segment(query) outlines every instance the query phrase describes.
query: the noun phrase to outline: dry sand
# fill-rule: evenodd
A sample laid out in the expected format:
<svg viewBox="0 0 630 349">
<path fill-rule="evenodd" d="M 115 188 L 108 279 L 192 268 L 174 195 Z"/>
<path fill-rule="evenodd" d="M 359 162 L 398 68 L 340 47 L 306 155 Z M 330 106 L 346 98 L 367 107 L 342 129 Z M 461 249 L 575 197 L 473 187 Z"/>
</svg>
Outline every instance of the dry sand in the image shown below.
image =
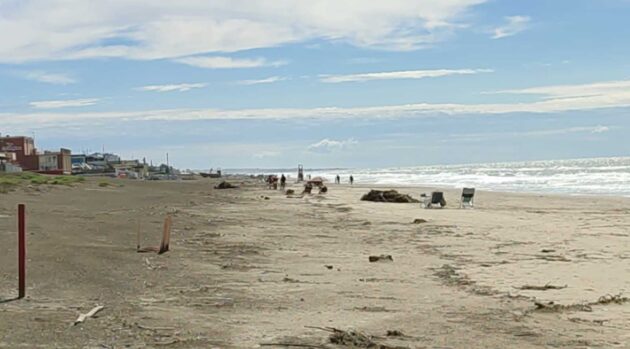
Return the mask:
<svg viewBox="0 0 630 349">
<path fill-rule="evenodd" d="M 255 348 L 264 343 L 290 343 L 304 347 L 335 347 L 328 342 L 328 332 L 308 326 L 354 329 L 379 337 L 373 341 L 401 348 L 630 348 L 630 304 L 621 297 L 600 299 L 604 295 L 630 296 L 630 199 L 477 193 L 475 210 L 458 210 L 457 192 L 446 191 L 447 209 L 423 210 L 416 204 L 393 204 L 362 202 L 358 199 L 371 188 L 330 185 L 327 195 L 290 198 L 252 181 L 243 181 L 241 189 L 213 190 L 213 179 L 181 182 L 110 181 L 116 186 L 99 187 L 99 180 L 89 180 L 72 188 L 56 187 L 23 188 L 0 197 L 0 348 Z M 16 245 L 15 206 L 26 202 L 28 211 L 28 287 L 26 300 L 11 300 L 16 294 Z M 173 214 L 171 251 L 163 255 L 135 253 L 137 224 L 141 224 L 143 246 L 158 245 L 165 214 Z M 72 321 L 98 304 L 106 307 L 94 317 L 73 327 Z M 369 255 L 391 254 L 393 262 L 368 263 Z M 561 289 L 520 290 L 524 286 L 557 286 Z M 431 189 L 398 188 L 415 196 Z M 398 330 L 406 336 L 386 337 L 387 330 Z M 426 219 L 427 223 L 413 224 L 415 218 Z M 538 310 L 534 302 L 549 305 Z"/>
</svg>

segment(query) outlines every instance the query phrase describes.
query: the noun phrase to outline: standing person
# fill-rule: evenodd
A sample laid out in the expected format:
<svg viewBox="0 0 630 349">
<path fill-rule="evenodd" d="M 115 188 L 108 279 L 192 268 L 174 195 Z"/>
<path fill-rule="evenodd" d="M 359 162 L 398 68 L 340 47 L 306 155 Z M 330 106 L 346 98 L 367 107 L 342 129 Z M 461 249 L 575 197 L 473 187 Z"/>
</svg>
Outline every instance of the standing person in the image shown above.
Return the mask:
<svg viewBox="0 0 630 349">
<path fill-rule="evenodd" d="M 351 185 L 353 185 L 354 179 L 352 175 L 350 175 L 349 180 Z"/>
<path fill-rule="evenodd" d="M 336 184 L 340 184 L 340 176 L 338 175 L 336 175 L 335 182 Z"/>
<path fill-rule="evenodd" d="M 282 174 L 281 177 L 280 182 L 280 186 L 282 190 L 284 190 L 286 185 L 286 178 L 284 174 Z"/>
</svg>

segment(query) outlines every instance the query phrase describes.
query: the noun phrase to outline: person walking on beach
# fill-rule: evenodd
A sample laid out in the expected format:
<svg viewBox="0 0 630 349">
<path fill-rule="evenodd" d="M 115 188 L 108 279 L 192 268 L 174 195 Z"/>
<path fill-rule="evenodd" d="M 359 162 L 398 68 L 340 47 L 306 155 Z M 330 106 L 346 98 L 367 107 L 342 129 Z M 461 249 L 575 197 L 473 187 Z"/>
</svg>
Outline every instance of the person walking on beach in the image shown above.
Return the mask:
<svg viewBox="0 0 630 349">
<path fill-rule="evenodd" d="M 350 175 L 349 179 L 350 185 L 353 185 L 354 179 L 352 175 Z"/>
<path fill-rule="evenodd" d="M 284 174 L 282 174 L 281 177 L 280 182 L 280 186 L 282 190 L 284 190 L 286 185 L 286 178 Z"/>
<path fill-rule="evenodd" d="M 336 175 L 335 182 L 336 184 L 340 184 L 340 176 L 338 175 Z"/>
</svg>

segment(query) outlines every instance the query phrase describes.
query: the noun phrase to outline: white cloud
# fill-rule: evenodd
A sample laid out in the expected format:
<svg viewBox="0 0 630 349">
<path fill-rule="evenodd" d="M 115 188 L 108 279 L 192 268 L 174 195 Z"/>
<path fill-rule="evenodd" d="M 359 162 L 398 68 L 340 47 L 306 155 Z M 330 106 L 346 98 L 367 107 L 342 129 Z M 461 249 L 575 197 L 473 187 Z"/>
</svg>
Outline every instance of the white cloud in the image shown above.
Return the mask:
<svg viewBox="0 0 630 349">
<path fill-rule="evenodd" d="M 282 81 L 287 80 L 287 78 L 275 76 L 269 78 L 254 80 L 245 80 L 237 81 L 236 83 L 240 85 L 248 85 L 267 84 Z"/>
<path fill-rule="evenodd" d="M 506 22 L 507 22 L 504 26 L 498 27 L 493 30 L 493 34 L 492 39 L 498 39 L 503 38 L 515 35 L 527 29 L 531 20 L 531 18 L 527 16 L 510 16 L 505 18 Z"/>
<path fill-rule="evenodd" d="M 337 141 L 337 140 L 324 139 L 316 143 L 309 145 L 307 149 L 312 152 L 329 153 L 346 149 L 359 143 L 355 139 L 349 138 L 351 139 L 341 140 Z"/>
<path fill-rule="evenodd" d="M 475 5 L 482 4 L 488 0 L 343 0 L 313 0 L 307 1 L 285 0 L 189 0 L 171 1 L 137 0 L 86 1 L 82 0 L 22 0 L 0 2 L 0 33 L 12 33 L 0 39 L 0 61 L 7 63 L 56 59 L 71 59 L 97 57 L 121 57 L 133 59 L 169 59 L 208 53 L 233 52 L 322 39 L 365 47 L 375 47 L 396 50 L 408 50 L 420 48 L 443 40 L 462 27 L 460 23 Z"/>
<path fill-rule="evenodd" d="M 72 107 L 81 107 L 93 105 L 97 103 L 100 99 L 74 99 L 72 100 L 58 100 L 38 101 L 34 101 L 29 103 L 31 107 L 39 109 L 52 109 Z"/>
<path fill-rule="evenodd" d="M 539 137 L 554 136 L 572 134 L 601 134 L 610 131 L 610 127 L 599 125 L 597 126 L 582 126 L 566 128 L 537 130 L 526 131 L 506 132 L 471 133 L 463 134 L 451 134 L 449 140 L 445 140 L 444 142 L 450 142 L 454 140 L 461 141 L 474 141 L 472 142 L 487 141 L 490 139 L 503 139 L 508 138 L 508 139 L 520 137 Z"/>
<path fill-rule="evenodd" d="M 594 127 L 589 130 L 590 133 L 595 133 L 595 134 L 607 132 L 611 129 L 610 128 L 606 126 L 600 126 L 602 125 Z"/>
<path fill-rule="evenodd" d="M 276 157 L 280 156 L 282 154 L 278 151 L 261 151 L 254 153 L 252 156 L 257 159 L 262 159 Z"/>
<path fill-rule="evenodd" d="M 630 89 L 630 80 L 621 80 L 619 81 L 612 81 L 584 84 L 564 85 L 560 85 L 537 87 L 490 92 L 490 93 L 503 94 L 526 94 L 541 95 L 548 99 L 569 98 L 580 98 L 593 97 L 614 96 L 624 92 Z"/>
<path fill-rule="evenodd" d="M 419 70 L 405 71 L 383 72 L 357 74 L 345 75 L 322 75 L 320 81 L 327 83 L 360 82 L 374 80 L 407 79 L 415 79 L 432 78 L 453 75 L 468 75 L 473 74 L 493 72 L 493 70 L 487 69 L 458 69 L 454 70 L 450 69 L 439 69 L 437 70 Z"/>
<path fill-rule="evenodd" d="M 77 82 L 74 78 L 64 74 L 54 73 L 49 73 L 42 71 L 29 71 L 18 74 L 22 76 L 26 79 L 39 82 L 51 84 L 62 85 L 73 84 Z"/>
<path fill-rule="evenodd" d="M 204 83 L 184 83 L 180 84 L 176 84 L 156 85 L 150 85 L 137 88 L 139 90 L 145 91 L 168 92 L 176 91 L 181 92 L 188 91 L 192 89 L 196 89 L 204 87 L 208 85 Z"/>
<path fill-rule="evenodd" d="M 58 126 L 70 124 L 85 124 L 98 121 L 122 120 L 127 121 L 148 121 L 152 120 L 175 121 L 200 120 L 260 120 L 333 119 L 368 118 L 381 119 L 386 118 L 431 117 L 442 115 L 472 115 L 522 113 L 553 113 L 613 108 L 630 107 L 630 80 L 579 85 L 550 86 L 499 92 L 521 93 L 546 93 L 541 100 L 528 102 L 475 104 L 443 103 L 439 104 L 423 103 L 366 107 L 327 107 L 299 109 L 293 108 L 242 109 L 238 110 L 197 109 L 152 110 L 128 112 L 123 111 L 107 112 L 60 113 L 42 112 L 25 114 L 9 113 L 0 113 L 0 123 L 7 127 L 18 127 L 25 124 L 35 123 L 43 127 L 47 124 Z M 62 101 L 32 102 L 49 107 L 70 102 L 79 106 L 95 104 L 96 100 L 77 100 L 80 102 Z"/>
<path fill-rule="evenodd" d="M 288 63 L 285 61 L 279 61 L 269 62 L 263 58 L 249 59 L 235 59 L 230 57 L 216 56 L 197 56 L 193 57 L 187 57 L 174 60 L 173 61 L 201 68 L 214 69 L 223 69 L 246 68 L 252 68 L 268 66 L 277 67 Z"/>
<path fill-rule="evenodd" d="M 523 134 L 533 136 L 550 135 L 554 135 L 576 133 L 587 133 L 596 134 L 608 132 L 610 128 L 606 126 L 598 125 L 599 126 L 575 127 L 567 128 L 551 130 L 546 130 L 534 131 Z"/>
</svg>

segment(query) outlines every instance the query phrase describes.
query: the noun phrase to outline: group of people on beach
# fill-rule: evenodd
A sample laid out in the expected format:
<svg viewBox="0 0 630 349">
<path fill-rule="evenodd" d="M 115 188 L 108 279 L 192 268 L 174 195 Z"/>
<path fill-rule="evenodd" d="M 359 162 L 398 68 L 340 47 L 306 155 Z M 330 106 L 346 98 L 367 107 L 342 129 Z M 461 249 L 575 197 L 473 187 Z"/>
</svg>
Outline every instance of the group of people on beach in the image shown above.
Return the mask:
<svg viewBox="0 0 630 349">
<path fill-rule="evenodd" d="M 287 178 L 283 173 L 278 179 L 278 175 L 268 175 L 266 181 L 269 188 L 270 189 L 278 190 L 278 181 L 282 191 L 286 188 L 286 184 Z M 341 177 L 336 174 L 335 181 L 336 184 L 341 184 Z M 354 184 L 354 177 L 350 174 L 349 179 L 350 186 Z M 312 176 L 308 175 L 308 180 L 307 185 L 311 181 L 311 177 Z"/>
<path fill-rule="evenodd" d="M 335 183 L 337 184 L 341 184 L 341 177 L 338 175 L 336 175 L 335 179 Z M 352 186 L 353 185 L 354 179 L 352 175 L 350 175 L 349 178 L 349 182 Z"/>
</svg>

